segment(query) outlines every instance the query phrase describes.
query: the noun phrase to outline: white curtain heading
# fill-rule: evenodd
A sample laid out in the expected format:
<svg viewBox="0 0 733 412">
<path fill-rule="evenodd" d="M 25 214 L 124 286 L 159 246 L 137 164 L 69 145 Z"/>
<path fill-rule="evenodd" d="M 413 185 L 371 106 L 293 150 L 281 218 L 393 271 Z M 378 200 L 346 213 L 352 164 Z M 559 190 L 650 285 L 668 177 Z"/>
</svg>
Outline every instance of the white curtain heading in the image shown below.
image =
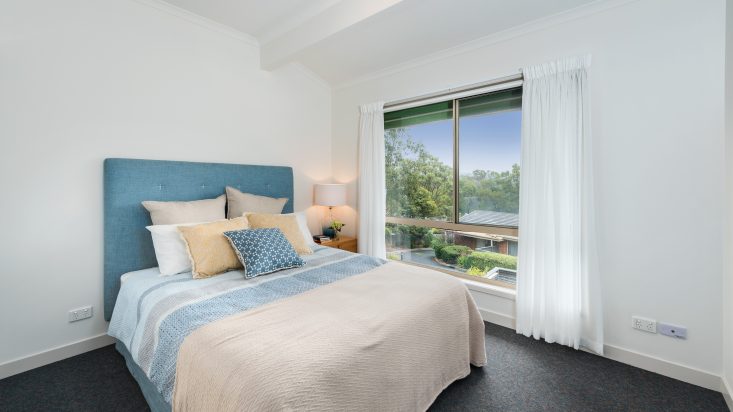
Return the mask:
<svg viewBox="0 0 733 412">
<path fill-rule="evenodd" d="M 600 278 L 595 248 L 595 239 L 592 160 L 592 143 L 590 127 L 588 70 L 590 66 L 590 56 L 572 58 L 525 68 L 523 94 L 519 223 L 520 231 L 516 306 L 517 314 L 516 321 L 518 333 L 577 348 L 582 346 L 597 353 L 603 353 L 603 331 L 601 307 Z"/>
<path fill-rule="evenodd" d="M 385 242 L 385 226 L 386 204 L 385 171 L 384 111 L 384 101 L 360 106 L 359 148 L 359 173 L 358 196 L 359 228 L 358 249 L 360 253 L 381 258 L 386 258 Z"/>
</svg>

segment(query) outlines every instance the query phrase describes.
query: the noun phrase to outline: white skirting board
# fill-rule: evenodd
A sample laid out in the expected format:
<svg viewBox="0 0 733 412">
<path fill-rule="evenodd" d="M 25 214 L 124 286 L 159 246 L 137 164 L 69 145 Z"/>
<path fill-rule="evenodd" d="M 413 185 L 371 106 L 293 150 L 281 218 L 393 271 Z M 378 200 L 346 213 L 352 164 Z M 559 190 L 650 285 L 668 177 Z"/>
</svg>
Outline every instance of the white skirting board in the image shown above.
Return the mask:
<svg viewBox="0 0 733 412">
<path fill-rule="evenodd" d="M 611 345 L 604 345 L 604 357 L 626 364 L 709 389 L 721 392 L 725 396 L 731 410 L 733 410 L 730 406 L 730 390 L 724 391 L 725 384 L 720 376 L 704 371 L 629 350 Z M 507 315 L 479 308 L 484 321 L 513 329 L 515 329 L 515 319 Z"/>
<path fill-rule="evenodd" d="M 729 383 L 724 376 L 721 380 L 721 385 L 720 390 L 723 395 L 727 405 L 730 411 L 733 411 L 733 391 Z"/>
<path fill-rule="evenodd" d="M 512 329 L 516 329 L 515 320 L 513 317 L 493 311 L 488 310 L 479 308 L 479 311 L 484 321 L 495 324 Z"/>
<path fill-rule="evenodd" d="M 639 353 L 631 350 L 610 345 L 604 345 L 604 356 L 610 359 L 679 380 L 709 389 L 716 391 L 720 391 L 721 385 L 721 377 L 712 373 L 687 366 L 661 359 L 648 355 Z"/>
<path fill-rule="evenodd" d="M 96 349 L 109 345 L 114 343 L 114 339 L 106 334 L 102 334 L 57 347 L 21 358 L 0 364 L 0 379 L 1 379 L 52 363 Z"/>
</svg>

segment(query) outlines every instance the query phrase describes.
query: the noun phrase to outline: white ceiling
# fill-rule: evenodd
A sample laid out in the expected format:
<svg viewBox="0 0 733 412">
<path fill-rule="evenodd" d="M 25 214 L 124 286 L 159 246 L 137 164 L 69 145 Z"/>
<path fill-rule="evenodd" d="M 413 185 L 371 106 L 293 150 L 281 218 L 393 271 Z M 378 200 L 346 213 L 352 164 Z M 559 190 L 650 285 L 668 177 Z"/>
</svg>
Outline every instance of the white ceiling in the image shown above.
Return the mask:
<svg viewBox="0 0 733 412">
<path fill-rule="evenodd" d="M 255 37 L 261 45 L 262 66 L 271 69 L 288 62 L 297 61 L 303 64 L 332 85 L 338 85 L 362 76 L 459 45 L 596 1 L 592 0 L 165 0 L 172 4 Z"/>
<path fill-rule="evenodd" d="M 252 36 L 263 43 L 280 34 L 293 28 L 339 2 L 341 0 L 165 0 L 166 2 L 235 29 Z"/>
<path fill-rule="evenodd" d="M 550 15 L 591 2 L 588 0 L 404 0 L 398 4 L 349 28 L 300 53 L 299 59 L 314 72 L 333 84 L 339 84 L 360 76 L 475 40 Z"/>
</svg>

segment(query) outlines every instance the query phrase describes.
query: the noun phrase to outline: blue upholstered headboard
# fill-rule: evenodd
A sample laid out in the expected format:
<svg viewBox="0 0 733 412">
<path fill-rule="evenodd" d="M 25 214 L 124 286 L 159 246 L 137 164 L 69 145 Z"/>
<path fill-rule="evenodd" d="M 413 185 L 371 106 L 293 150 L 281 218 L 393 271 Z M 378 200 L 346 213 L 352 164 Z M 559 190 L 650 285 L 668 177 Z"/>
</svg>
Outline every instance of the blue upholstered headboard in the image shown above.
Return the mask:
<svg viewBox="0 0 733 412">
<path fill-rule="evenodd" d="M 120 286 L 120 276 L 128 272 L 157 266 L 150 233 L 144 227 L 151 224 L 149 214 L 140 203 L 145 200 L 180 201 L 213 198 L 225 193 L 225 186 L 235 187 L 244 192 L 273 197 L 285 197 L 289 199 L 284 208 L 283 213 L 293 212 L 293 175 L 291 167 L 246 165 L 129 159 L 105 159 L 104 165 L 104 319 L 110 320 Z"/>
</svg>

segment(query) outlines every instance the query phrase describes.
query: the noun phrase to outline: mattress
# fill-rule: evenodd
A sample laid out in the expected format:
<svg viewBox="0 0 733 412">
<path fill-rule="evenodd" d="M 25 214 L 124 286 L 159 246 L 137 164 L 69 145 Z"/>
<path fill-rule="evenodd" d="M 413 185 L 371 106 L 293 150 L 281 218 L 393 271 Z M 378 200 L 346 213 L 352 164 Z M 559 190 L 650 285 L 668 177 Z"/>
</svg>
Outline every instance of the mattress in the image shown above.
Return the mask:
<svg viewBox="0 0 733 412">
<path fill-rule="evenodd" d="M 149 268 L 137 271 L 129 272 L 122 275 L 120 279 L 121 284 L 123 284 L 129 279 L 135 277 L 161 277 L 158 266 L 157 267 Z M 188 274 L 190 277 L 190 272 Z"/>
<path fill-rule="evenodd" d="M 312 255 L 302 256 L 306 265 L 246 280 L 239 270 L 204 279 L 192 279 L 190 272 L 162 278 L 156 268 L 127 274 L 117 299 L 108 333 L 117 340 L 117 346 L 153 411 L 183 410 L 425 410 L 448 384 L 469 374 L 471 365 L 482 366 L 486 363 L 483 322 L 471 295 L 460 280 L 442 273 L 317 245 Z"/>
</svg>

